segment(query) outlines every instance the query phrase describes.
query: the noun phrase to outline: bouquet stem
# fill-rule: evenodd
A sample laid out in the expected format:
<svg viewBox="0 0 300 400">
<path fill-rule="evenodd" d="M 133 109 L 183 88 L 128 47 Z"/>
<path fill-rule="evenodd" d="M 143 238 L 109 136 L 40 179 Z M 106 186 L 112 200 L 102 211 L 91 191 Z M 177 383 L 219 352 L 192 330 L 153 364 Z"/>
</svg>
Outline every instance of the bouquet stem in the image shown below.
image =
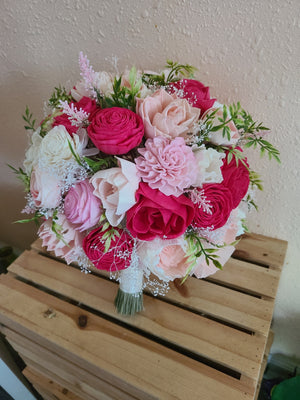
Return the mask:
<svg viewBox="0 0 300 400">
<path fill-rule="evenodd" d="M 143 271 L 138 266 L 134 266 L 131 264 L 128 268 L 121 271 L 120 274 L 120 286 L 114 303 L 116 308 L 117 312 L 124 315 L 132 315 L 143 310 Z"/>
</svg>

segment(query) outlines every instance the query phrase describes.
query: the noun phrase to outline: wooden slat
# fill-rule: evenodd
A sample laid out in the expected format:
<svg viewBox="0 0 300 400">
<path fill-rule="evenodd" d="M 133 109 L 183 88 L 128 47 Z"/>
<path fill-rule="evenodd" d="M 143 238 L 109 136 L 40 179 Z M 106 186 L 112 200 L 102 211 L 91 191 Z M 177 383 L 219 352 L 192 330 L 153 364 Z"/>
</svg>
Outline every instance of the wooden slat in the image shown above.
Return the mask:
<svg viewBox="0 0 300 400">
<path fill-rule="evenodd" d="M 74 364 L 55 353 L 27 338 L 18 334 L 18 333 L 6 328 L 4 332 L 11 345 L 16 349 L 27 364 L 28 365 L 39 369 L 45 376 L 49 376 L 55 382 L 67 388 L 87 400 L 97 400 L 101 392 L 101 400 L 137 400 L 137 398 L 130 395 L 109 383 L 95 376 L 85 369 Z"/>
<path fill-rule="evenodd" d="M 38 391 L 44 390 L 44 391 L 54 395 L 59 400 L 87 400 L 83 398 L 76 395 L 69 390 L 50 379 L 46 377 L 40 373 L 40 367 L 38 371 L 30 367 L 26 367 L 23 371 L 23 373 L 28 380 L 36 387 Z"/>
<path fill-rule="evenodd" d="M 81 329 L 78 325 L 79 310 L 74 306 L 8 277 L 1 277 L 0 303 L 2 310 L 1 317 L 2 323 L 23 335 L 38 340 L 47 347 L 78 365 L 86 366 L 104 379 L 111 381 L 113 385 L 129 389 L 134 393 L 139 394 L 141 399 L 153 398 L 166 399 L 199 399 L 199 393 L 204 397 L 213 400 L 228 398 L 232 400 L 249 399 L 253 398 L 255 387 L 248 381 L 249 387 L 243 384 L 236 379 L 226 375 L 196 361 L 175 352 L 116 325 L 84 311 L 87 320 L 87 326 Z M 55 310 L 55 318 L 45 318 L 44 313 L 49 308 Z"/>
<path fill-rule="evenodd" d="M 13 266 L 9 269 L 16 274 L 55 291 L 59 294 L 67 296 L 104 313 L 125 322 L 150 334 L 200 355 L 252 378 L 257 380 L 260 366 L 260 356 L 265 345 L 265 339 L 260 335 L 254 336 L 206 318 L 200 315 L 193 315 L 188 311 L 160 301 L 148 296 L 144 296 L 145 310 L 133 318 L 124 317 L 115 313 L 113 302 L 117 289 L 115 284 L 91 275 L 85 276 L 79 270 L 70 271 L 51 259 L 41 260 L 41 256 L 33 252 L 25 252 Z M 222 340 L 227 337 L 226 343 Z"/>
<path fill-rule="evenodd" d="M 266 296 L 268 297 L 275 298 L 280 276 L 280 271 L 265 268 L 243 261 L 234 259 L 230 259 L 224 266 L 223 270 L 218 271 L 207 279 L 212 282 L 224 283 L 232 287 L 252 293 L 256 295 Z"/>
<path fill-rule="evenodd" d="M 283 266 L 288 243 L 284 240 L 272 238 L 265 236 L 257 234 L 245 234 L 237 245 L 234 257 L 238 257 L 240 259 L 251 262 L 269 266 L 272 268 L 281 270 Z"/>
</svg>

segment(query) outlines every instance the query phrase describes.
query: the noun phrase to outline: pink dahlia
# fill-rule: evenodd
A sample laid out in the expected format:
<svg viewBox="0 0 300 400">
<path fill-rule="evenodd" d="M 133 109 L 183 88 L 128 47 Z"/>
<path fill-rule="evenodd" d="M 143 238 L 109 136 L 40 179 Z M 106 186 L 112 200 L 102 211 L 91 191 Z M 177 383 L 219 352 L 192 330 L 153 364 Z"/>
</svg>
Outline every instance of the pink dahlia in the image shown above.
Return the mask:
<svg viewBox="0 0 300 400">
<path fill-rule="evenodd" d="M 135 159 L 139 177 L 153 189 L 158 189 L 167 196 L 172 195 L 177 197 L 184 193 L 184 190 L 196 182 L 197 174 L 196 160 L 193 152 L 190 147 L 186 146 L 183 137 L 178 137 L 173 140 L 158 136 L 152 139 L 146 139 L 145 148 L 137 149 L 142 156 Z"/>
</svg>

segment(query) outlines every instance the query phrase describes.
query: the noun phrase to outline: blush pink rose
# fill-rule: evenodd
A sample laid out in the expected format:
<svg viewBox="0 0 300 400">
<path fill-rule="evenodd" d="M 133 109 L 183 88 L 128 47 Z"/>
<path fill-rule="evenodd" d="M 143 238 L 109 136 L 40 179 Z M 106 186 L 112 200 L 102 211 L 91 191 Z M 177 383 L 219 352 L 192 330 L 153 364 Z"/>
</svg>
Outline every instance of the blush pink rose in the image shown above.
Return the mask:
<svg viewBox="0 0 300 400">
<path fill-rule="evenodd" d="M 58 214 L 55 221 L 61 228 L 59 232 L 63 239 L 64 240 L 60 240 L 52 229 L 52 219 L 49 219 L 43 222 L 39 229 L 38 234 L 42 241 L 42 246 L 47 248 L 48 251 L 53 251 L 57 257 L 61 257 L 65 259 L 68 264 L 78 261 L 78 256 L 82 250 L 82 246 L 83 236 L 80 232 L 75 229 L 74 225 L 67 221 L 66 217 L 62 214 Z"/>
<path fill-rule="evenodd" d="M 158 189 L 167 196 L 170 195 L 179 196 L 183 194 L 184 190 L 195 183 L 197 175 L 197 169 L 195 156 L 191 148 L 185 145 L 185 141 L 182 137 L 178 137 L 171 141 L 164 137 L 156 137 L 145 142 L 145 148 L 137 149 L 142 156 L 135 159 L 136 166 L 138 171 L 138 175 L 153 189 Z"/>
<path fill-rule="evenodd" d="M 191 131 L 195 122 L 199 119 L 200 113 L 199 109 L 191 106 L 186 99 L 179 98 L 174 94 L 167 93 L 164 89 L 160 89 L 152 95 L 144 99 L 137 98 L 137 112 L 141 117 L 145 126 L 145 136 L 148 138 L 153 138 L 157 136 L 163 136 L 169 139 L 173 139 L 178 136 L 186 137 L 187 133 Z"/>
<path fill-rule="evenodd" d="M 98 223 L 102 212 L 101 205 L 101 201 L 97 197 L 93 195 L 93 186 L 86 180 L 76 184 L 76 185 L 69 190 L 65 198 L 64 205 L 64 211 L 65 215 L 69 222 L 75 225 L 77 230 L 81 232 L 85 230 L 89 229 Z"/>
<path fill-rule="evenodd" d="M 107 231 L 102 231 L 102 227 L 93 230 L 83 239 L 83 248 L 87 256 L 97 269 L 112 271 L 118 271 L 126 268 L 130 266 L 132 252 L 134 244 L 134 241 L 126 231 L 116 228 L 114 229 L 118 232 L 119 236 L 115 235 L 115 238 L 111 240 L 111 244 L 109 250 L 105 253 L 105 240 L 103 236 Z"/>
<path fill-rule="evenodd" d="M 35 166 L 32 171 L 30 179 L 30 192 L 36 206 L 36 207 L 47 208 L 51 209 L 56 208 L 59 204 L 61 200 L 61 192 L 60 181 L 54 176 L 42 170 Z"/>
<path fill-rule="evenodd" d="M 145 268 L 155 275 L 160 279 L 164 281 L 173 281 L 174 279 L 184 277 L 188 268 L 190 267 L 190 263 L 186 254 L 187 243 L 182 236 L 175 239 L 168 240 L 157 238 L 151 241 L 143 241 L 138 244 L 138 255 L 144 268 Z"/>
<path fill-rule="evenodd" d="M 175 238 L 183 234 L 193 219 L 194 215 L 194 205 L 184 194 L 178 197 L 165 195 L 156 189 L 151 189 L 147 184 L 142 182 L 139 187 L 136 193 L 136 203 L 132 208 L 127 211 L 127 229 L 131 232 L 132 236 L 142 240 L 152 240 L 157 237 L 164 239 L 170 239 Z"/>
<path fill-rule="evenodd" d="M 179 97 L 187 99 L 192 106 L 200 109 L 202 114 L 207 110 L 212 107 L 216 99 L 211 99 L 209 92 L 209 87 L 207 87 L 200 82 L 196 80 L 190 79 L 185 79 L 172 83 L 171 83 L 169 87 L 172 93 L 177 93 Z"/>
<path fill-rule="evenodd" d="M 120 155 L 128 153 L 132 149 L 141 143 L 144 133 L 144 128 L 142 118 L 132 111 L 125 108 L 115 107 L 100 110 L 94 113 L 91 117 L 91 122 L 87 129 L 88 135 L 97 148 L 104 153 L 109 154 Z"/>
<path fill-rule="evenodd" d="M 221 169 L 223 177 L 223 185 L 229 189 L 232 195 L 233 204 L 233 208 L 236 208 L 247 193 L 250 181 L 248 168 L 239 160 L 237 165 L 235 157 L 234 156 L 229 164 L 228 163 L 227 153 L 223 161 L 223 165 Z M 242 148 L 236 147 L 238 150 L 242 151 Z M 247 161 L 245 157 L 244 161 L 248 166 Z"/>
<path fill-rule="evenodd" d="M 74 108 L 75 106 L 79 111 L 81 109 L 87 113 L 91 114 L 95 112 L 97 108 L 96 101 L 91 99 L 88 97 L 83 97 L 77 102 L 72 102 L 69 104 L 74 104 Z M 52 127 L 59 125 L 63 125 L 71 136 L 73 136 L 73 134 L 77 132 L 78 128 L 78 126 L 72 125 L 72 124 L 67 114 L 62 114 L 60 115 L 55 117 L 53 122 Z"/>
<path fill-rule="evenodd" d="M 214 230 L 219 228 L 225 225 L 228 219 L 233 208 L 233 202 L 231 193 L 229 189 L 223 185 L 223 182 L 218 184 L 204 184 L 202 188 L 204 192 L 205 200 L 209 207 L 206 211 L 201 205 L 195 204 L 195 217 L 192 223 L 195 227 L 202 228 L 211 228 Z"/>
</svg>

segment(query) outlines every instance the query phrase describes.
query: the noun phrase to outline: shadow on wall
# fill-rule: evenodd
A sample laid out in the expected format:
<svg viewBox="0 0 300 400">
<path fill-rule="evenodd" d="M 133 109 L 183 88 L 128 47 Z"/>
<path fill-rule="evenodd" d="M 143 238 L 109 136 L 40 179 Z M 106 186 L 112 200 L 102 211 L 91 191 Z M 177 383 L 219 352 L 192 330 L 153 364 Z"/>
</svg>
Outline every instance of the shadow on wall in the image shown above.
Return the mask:
<svg viewBox="0 0 300 400">
<path fill-rule="evenodd" d="M 36 225 L 32 222 L 24 224 L 18 224 L 12 222 L 22 219 L 31 218 L 26 214 L 22 214 L 21 212 L 26 203 L 25 198 L 22 197 L 22 192 L 17 187 L 7 186 L 0 186 L 0 191 L 1 195 L 0 200 L 0 206 L 1 214 L 0 219 L 1 223 L 0 228 L 0 241 L 21 250 L 29 247 L 30 245 L 37 237 L 36 233 L 37 229 Z M 13 175 L 11 179 L 16 179 Z"/>
</svg>

